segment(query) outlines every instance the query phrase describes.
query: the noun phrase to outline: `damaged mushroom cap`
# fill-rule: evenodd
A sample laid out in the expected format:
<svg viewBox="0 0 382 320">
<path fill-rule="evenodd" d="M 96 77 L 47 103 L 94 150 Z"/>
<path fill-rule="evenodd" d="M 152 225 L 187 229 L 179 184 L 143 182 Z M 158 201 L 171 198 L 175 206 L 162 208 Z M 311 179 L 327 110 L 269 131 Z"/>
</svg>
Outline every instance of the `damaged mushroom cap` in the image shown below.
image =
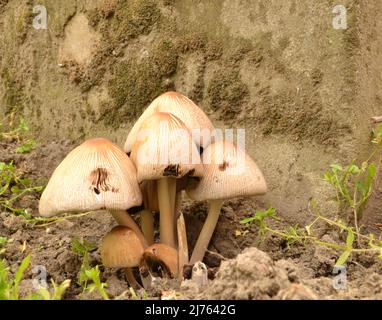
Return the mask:
<svg viewBox="0 0 382 320">
<path fill-rule="evenodd" d="M 178 118 L 183 121 L 184 125 L 192 132 L 193 129 L 206 130 L 206 129 L 210 132 L 214 131 L 214 126 L 206 114 L 191 100 L 187 97 L 177 92 L 166 92 L 155 99 L 146 109 L 134 125 L 128 136 L 124 146 L 124 150 L 127 154 L 131 152 L 133 145 L 137 138 L 138 133 L 144 121 L 149 117 L 158 112 L 170 113 L 174 115 Z M 198 139 L 194 140 L 195 144 L 204 148 L 208 146 L 210 142 L 209 136 L 201 141 Z"/>
<path fill-rule="evenodd" d="M 248 196 L 265 194 L 267 190 L 266 182 L 262 173 L 251 157 L 237 146 L 227 141 L 217 141 L 206 148 L 203 153 L 202 160 L 204 167 L 204 174 L 200 181 L 196 185 L 189 184 L 186 191 L 190 198 L 198 201 L 224 199 L 242 196 Z"/>
<path fill-rule="evenodd" d="M 142 243 L 134 231 L 129 228 L 122 226 L 116 226 L 103 238 L 101 246 L 101 259 L 104 266 L 112 268 L 125 268 L 138 266 L 141 260 L 144 250 Z"/>
<path fill-rule="evenodd" d="M 139 182 L 146 180 L 154 180 L 166 177 L 180 178 L 190 172 L 194 172 L 196 176 L 200 176 L 201 162 L 200 155 L 188 129 L 181 120 L 172 114 L 159 112 L 145 119 L 138 133 L 137 139 L 132 146 L 131 158 L 137 169 L 137 177 Z"/>
<path fill-rule="evenodd" d="M 99 138 L 89 140 L 72 150 L 54 171 L 41 197 L 39 205 L 39 211 L 41 215 L 46 217 L 68 212 L 78 212 L 91 211 L 103 209 L 118 210 L 125 210 L 134 206 L 139 206 L 142 202 L 142 196 L 137 181 L 135 167 L 127 155 L 117 146 L 106 139 Z"/>
<path fill-rule="evenodd" d="M 143 265 L 153 274 L 157 276 L 161 276 L 160 272 L 171 278 L 176 277 L 178 272 L 178 254 L 177 250 L 171 247 L 161 243 L 157 243 L 152 245 L 145 249 L 143 254 L 143 258 L 141 264 L 141 269 Z"/>
</svg>

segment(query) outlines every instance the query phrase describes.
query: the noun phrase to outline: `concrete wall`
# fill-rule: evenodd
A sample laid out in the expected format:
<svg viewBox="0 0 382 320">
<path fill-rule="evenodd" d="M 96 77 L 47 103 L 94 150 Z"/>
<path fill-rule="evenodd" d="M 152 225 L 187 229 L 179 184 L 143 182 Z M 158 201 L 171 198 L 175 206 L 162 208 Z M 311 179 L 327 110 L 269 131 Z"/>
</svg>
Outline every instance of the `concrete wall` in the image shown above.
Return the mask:
<svg viewBox="0 0 382 320">
<path fill-rule="evenodd" d="M 261 199 L 261 203 L 275 206 L 280 213 L 294 221 L 307 220 L 306 206 L 310 198 L 315 198 L 329 211 L 335 206 L 327 198 L 332 192 L 319 178 L 332 162 L 346 162 L 354 158 L 362 159 L 369 151 L 370 116 L 382 114 L 381 95 L 381 55 L 380 22 L 377 15 L 382 6 L 379 1 L 340 1 L 347 9 L 347 30 L 335 30 L 332 25 L 334 1 L 226 0 L 176 1 L 131 0 L 127 1 L 107 0 L 28 1 L 10 0 L 0 2 L 0 110 L 6 123 L 12 113 L 24 115 L 41 141 L 66 138 L 76 141 L 95 136 L 106 136 L 122 144 L 132 124 L 150 101 L 165 90 L 176 89 L 191 97 L 211 116 L 216 126 L 246 128 L 248 151 L 263 170 L 269 185 L 269 194 Z M 44 4 L 48 11 L 47 30 L 35 30 L 32 26 L 32 8 L 37 4 Z"/>
</svg>

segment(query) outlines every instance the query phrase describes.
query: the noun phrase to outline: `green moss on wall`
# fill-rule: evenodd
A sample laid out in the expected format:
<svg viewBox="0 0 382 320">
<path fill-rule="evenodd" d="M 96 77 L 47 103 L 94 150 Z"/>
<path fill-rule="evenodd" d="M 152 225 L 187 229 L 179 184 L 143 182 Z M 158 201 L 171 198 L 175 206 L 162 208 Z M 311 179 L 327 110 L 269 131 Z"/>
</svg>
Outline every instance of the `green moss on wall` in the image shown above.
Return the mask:
<svg viewBox="0 0 382 320">
<path fill-rule="evenodd" d="M 112 0 L 107 0 L 98 10 L 91 12 L 89 16 L 92 25 L 96 25 L 100 23 L 99 27 L 105 38 L 113 44 L 127 41 L 140 35 L 148 34 L 153 28 L 156 22 L 160 19 L 161 15 L 157 2 L 153 0 L 142 0 L 120 1 L 116 2 Z"/>
<path fill-rule="evenodd" d="M 131 58 L 121 63 L 114 65 L 112 72 L 112 79 L 108 82 L 108 87 L 110 95 L 113 99 L 113 104 L 105 109 L 103 113 L 103 117 L 106 123 L 110 125 L 116 126 L 123 121 L 128 121 L 138 117 L 145 107 L 157 96 L 170 88 L 171 82 L 166 81 L 167 78 L 176 72 L 177 64 L 177 53 L 172 43 L 167 41 L 163 41 L 159 43 L 142 59 Z"/>
<path fill-rule="evenodd" d="M 233 67 L 223 67 L 215 71 L 207 87 L 208 100 L 212 110 L 220 113 L 220 115 L 226 119 L 232 119 L 243 110 L 242 105 L 249 93 L 246 85 L 242 81 L 238 69 Z"/>
</svg>

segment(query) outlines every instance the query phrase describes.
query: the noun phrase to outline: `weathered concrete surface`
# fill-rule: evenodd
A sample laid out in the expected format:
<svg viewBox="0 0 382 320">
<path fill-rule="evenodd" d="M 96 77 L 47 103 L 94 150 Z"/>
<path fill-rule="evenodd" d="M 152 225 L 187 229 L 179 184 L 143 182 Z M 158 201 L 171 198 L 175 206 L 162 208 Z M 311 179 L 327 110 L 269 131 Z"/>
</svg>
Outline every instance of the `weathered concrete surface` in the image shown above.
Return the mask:
<svg viewBox="0 0 382 320">
<path fill-rule="evenodd" d="M 246 128 L 247 149 L 263 170 L 269 185 L 269 193 L 260 201 L 276 208 L 293 221 L 307 220 L 306 208 L 310 198 L 316 198 L 329 213 L 336 206 L 326 199 L 332 192 L 319 178 L 332 162 L 346 162 L 354 158 L 363 159 L 369 151 L 370 116 L 382 113 L 381 80 L 382 62 L 379 12 L 382 8 L 380 1 L 341 1 L 347 8 L 348 30 L 335 30 L 332 25 L 334 1 L 220 0 L 193 1 L 189 0 L 165 1 L 138 0 L 122 1 L 113 0 L 23 1 L 10 0 L 0 2 L 0 109 L 5 122 L 12 113 L 24 115 L 42 141 L 66 137 L 75 141 L 94 136 L 106 136 L 122 144 L 134 120 L 154 97 L 169 89 L 176 89 L 190 96 L 211 116 L 217 126 Z M 35 30 L 32 26 L 32 8 L 36 3 L 46 5 L 48 12 L 48 30 Z"/>
</svg>

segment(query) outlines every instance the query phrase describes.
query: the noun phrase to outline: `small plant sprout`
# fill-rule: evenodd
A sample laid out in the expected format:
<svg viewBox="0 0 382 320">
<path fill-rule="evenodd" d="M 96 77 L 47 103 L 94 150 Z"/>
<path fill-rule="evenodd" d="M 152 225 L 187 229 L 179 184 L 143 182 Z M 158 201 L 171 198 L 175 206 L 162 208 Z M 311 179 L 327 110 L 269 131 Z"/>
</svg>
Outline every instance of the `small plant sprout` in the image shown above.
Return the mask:
<svg viewBox="0 0 382 320">
<path fill-rule="evenodd" d="M 30 261 L 30 255 L 24 258 L 15 274 L 13 279 L 9 279 L 9 269 L 6 265 L 4 260 L 0 260 L 0 300 L 20 300 L 19 291 L 19 285 L 23 277 L 25 270 L 29 267 Z"/>
<path fill-rule="evenodd" d="M 23 142 L 24 143 L 15 149 L 16 153 L 25 154 L 30 152 L 35 149 L 37 145 L 37 141 L 33 139 L 28 139 L 27 141 Z"/>
<path fill-rule="evenodd" d="M 345 167 L 336 164 L 330 166 L 330 171 L 325 173 L 324 180 L 332 185 L 336 193 L 336 198 L 339 204 L 343 206 L 348 206 L 353 211 L 355 228 L 359 233 L 358 221 L 361 217 L 366 204 L 371 194 L 373 179 L 376 173 L 376 166 L 372 163 L 364 162 L 360 167 L 352 163 Z"/>
<path fill-rule="evenodd" d="M 84 292 L 92 292 L 96 290 L 101 295 L 103 299 L 108 300 L 110 299 L 105 289 L 106 286 L 107 285 L 100 280 L 100 273 L 99 266 L 91 267 L 90 264 L 89 252 L 93 251 L 97 249 L 96 243 L 89 242 L 85 240 L 81 242 L 77 239 L 72 239 L 72 251 L 80 255 L 83 259 L 81 266 L 78 284 L 82 287 Z"/>
<path fill-rule="evenodd" d="M 27 213 L 25 209 L 18 208 L 13 204 L 27 194 L 30 194 L 36 192 L 41 192 L 44 188 L 41 186 L 33 186 L 32 181 L 28 177 L 24 177 L 12 163 L 7 164 L 3 162 L 0 162 L 0 208 L 25 217 L 26 218 L 31 218 L 30 214 Z"/>
<path fill-rule="evenodd" d="M 283 230 L 273 229 L 268 222 L 278 218 L 274 208 L 270 208 L 265 211 L 258 210 L 254 216 L 245 218 L 240 221 L 240 224 L 247 225 L 254 223 L 259 227 L 259 235 L 263 237 L 268 234 L 271 234 L 285 240 L 288 247 L 297 244 L 305 245 L 310 243 L 335 250 L 339 255 L 335 265 L 345 265 L 350 256 L 355 253 L 374 253 L 382 260 L 382 243 L 381 239 L 376 240 L 374 234 L 363 235 L 356 232 L 353 227 L 348 226 L 343 222 L 339 220 L 333 220 L 323 216 L 319 211 L 314 202 L 311 203 L 315 218 L 313 221 L 303 228 L 296 225 L 287 227 Z M 319 230 L 318 223 L 323 222 L 340 233 L 345 235 L 343 243 L 339 243 L 322 241 L 317 234 Z M 355 243 L 356 238 L 362 240 L 362 246 L 356 247 Z"/>
<path fill-rule="evenodd" d="M 4 248 L 9 241 L 10 243 L 10 239 L 9 239 L 6 237 L 0 236 L 0 255 L 4 253 L 5 252 L 5 248 Z"/>
<path fill-rule="evenodd" d="M 0 140 L 12 141 L 16 140 L 19 146 L 15 149 L 16 153 L 20 153 L 23 154 L 31 152 L 32 150 L 36 148 L 37 144 L 38 144 L 36 140 L 28 137 L 29 128 L 24 118 L 20 118 L 18 126 L 14 129 L 8 132 L 0 132 Z M 1 125 L 0 128 L 1 130 Z"/>
<path fill-rule="evenodd" d="M 166 113 L 157 113 L 143 120 L 137 139 L 132 147 L 131 157 L 137 169 L 137 177 L 139 182 L 147 180 L 157 180 L 157 185 L 160 216 L 160 242 L 176 248 L 174 218 L 174 212 L 176 192 L 176 180 L 184 176 L 190 172 L 197 171 L 197 167 L 200 166 L 200 157 L 196 146 L 188 130 L 182 121 L 172 114 Z M 196 154 L 199 159 L 196 163 L 192 159 Z"/>
<path fill-rule="evenodd" d="M 70 152 L 56 169 L 41 197 L 39 205 L 39 211 L 42 216 L 47 217 L 68 212 L 82 212 L 108 209 L 118 223 L 134 230 L 143 243 L 146 241 L 139 227 L 125 210 L 142 204 L 142 196 L 138 185 L 134 166 L 128 157 L 123 151 L 106 139 L 99 138 L 86 141 L 81 145 Z"/>
<path fill-rule="evenodd" d="M 265 180 L 260 170 L 252 159 L 235 145 L 227 141 L 219 141 L 212 144 L 204 150 L 202 157 L 204 168 L 204 174 L 200 181 L 195 185 L 190 184 L 186 190 L 191 199 L 201 201 L 210 200 L 210 206 L 207 218 L 204 224 L 193 251 L 190 261 L 191 264 L 202 260 L 216 226 L 224 199 L 227 199 L 240 196 L 248 196 L 264 194 L 267 189 Z M 245 160 L 244 164 L 241 160 Z M 242 159 L 238 158 L 245 157 Z"/>
<path fill-rule="evenodd" d="M 8 132 L 0 132 L 0 140 L 12 141 L 16 140 L 19 144 L 23 139 L 24 135 L 28 132 L 29 132 L 29 128 L 24 118 L 20 118 L 18 126 Z M 13 120 L 9 121 L 11 122 L 10 126 L 13 127 Z"/>
<path fill-rule="evenodd" d="M 140 286 L 134 276 L 131 268 L 138 267 L 143 255 L 145 247 L 133 230 L 122 226 L 115 227 L 103 238 L 101 246 L 101 259 L 104 266 L 111 268 L 126 268 L 126 272 L 127 280 L 134 289 L 140 289 Z"/>
<path fill-rule="evenodd" d="M 65 280 L 60 284 L 58 284 L 52 279 L 51 281 L 52 289 L 50 290 L 46 288 L 41 288 L 30 296 L 28 298 L 31 300 L 61 300 L 66 291 L 70 286 L 71 282 L 69 279 Z"/>
</svg>

